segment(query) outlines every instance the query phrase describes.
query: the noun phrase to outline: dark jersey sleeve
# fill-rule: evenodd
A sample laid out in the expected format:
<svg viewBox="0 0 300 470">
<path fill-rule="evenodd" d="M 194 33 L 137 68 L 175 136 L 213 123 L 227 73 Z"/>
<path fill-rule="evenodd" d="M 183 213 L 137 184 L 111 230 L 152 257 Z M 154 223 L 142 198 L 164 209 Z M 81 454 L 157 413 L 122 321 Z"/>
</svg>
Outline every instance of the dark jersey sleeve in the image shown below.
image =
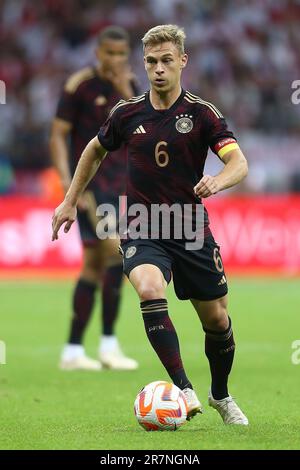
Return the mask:
<svg viewBox="0 0 300 470">
<path fill-rule="evenodd" d="M 119 149 L 123 143 L 123 139 L 120 128 L 120 110 L 116 109 L 122 102 L 121 100 L 112 110 L 109 116 L 105 122 L 101 127 L 99 131 L 97 136 L 100 143 L 107 151 L 113 151 Z"/>
<path fill-rule="evenodd" d="M 213 107 L 207 109 L 206 114 L 206 136 L 208 144 L 211 150 L 216 154 L 218 154 L 219 150 L 225 146 L 229 144 L 236 143 L 236 139 L 233 133 L 228 129 L 227 124 L 225 119 L 217 109 Z"/>
<path fill-rule="evenodd" d="M 58 104 L 56 113 L 56 117 L 64 120 L 69 122 L 73 124 L 76 120 L 76 118 L 80 110 L 80 105 L 79 92 L 71 93 L 64 90 L 60 97 Z"/>
</svg>

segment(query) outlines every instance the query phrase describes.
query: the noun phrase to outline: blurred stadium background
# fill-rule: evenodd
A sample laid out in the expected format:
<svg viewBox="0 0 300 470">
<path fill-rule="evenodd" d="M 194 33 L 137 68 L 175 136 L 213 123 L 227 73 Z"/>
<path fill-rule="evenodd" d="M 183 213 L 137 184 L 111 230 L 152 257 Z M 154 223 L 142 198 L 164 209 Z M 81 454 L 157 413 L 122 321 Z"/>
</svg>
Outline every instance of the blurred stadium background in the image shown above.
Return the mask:
<svg viewBox="0 0 300 470">
<path fill-rule="evenodd" d="M 296 313 L 299 309 L 300 239 L 300 106 L 292 103 L 292 82 L 300 78 L 300 0 L 108 0 L 0 0 L 0 79 L 6 84 L 6 104 L 0 104 L 0 248 L 1 314 L 7 313 L 0 338 L 8 342 L 7 365 L 0 381 L 6 406 L 0 408 L 7 431 L 0 447 L 9 448 L 98 448 L 120 448 L 124 445 L 161 448 L 199 448 L 192 445 L 202 445 L 208 448 L 267 448 L 298 447 L 299 443 L 295 421 L 300 406 L 295 391 L 295 369 L 290 360 L 291 344 L 297 334 Z M 240 357 L 233 381 L 253 422 L 252 433 L 258 432 L 253 440 L 245 432 L 223 435 L 209 420 L 208 434 L 197 444 L 188 439 L 176 442 L 168 437 L 153 437 L 150 445 L 144 441 L 144 435 L 134 434 L 130 445 L 125 435 L 118 434 L 119 427 L 134 423 L 131 405 L 140 385 L 164 375 L 148 346 L 137 315 L 138 303 L 127 285 L 119 334 L 132 355 L 139 353 L 141 371 L 127 382 L 125 377 L 111 374 L 109 379 L 86 376 L 88 392 L 81 377 L 76 372 L 72 379 L 64 377 L 55 369 L 68 320 L 71 282 L 80 266 L 81 250 L 76 226 L 56 243 L 51 242 L 51 218 L 53 209 L 63 196 L 57 175 L 51 165 L 48 149 L 49 128 L 63 83 L 70 73 L 93 62 L 96 36 L 102 27 L 115 24 L 125 27 L 130 33 L 132 50 L 131 63 L 142 90 L 148 87 L 142 60 L 141 38 L 147 29 L 161 23 L 176 23 L 186 28 L 189 64 L 184 75 L 183 86 L 216 105 L 226 117 L 248 159 L 250 170 L 248 178 L 237 188 L 206 201 L 216 239 L 221 245 L 226 270 L 232 277 L 232 310 L 239 333 Z M 171 305 L 186 342 L 182 349 L 190 361 L 197 339 L 193 330 L 192 336 L 184 319 L 180 319 L 180 306 L 172 296 Z M 105 417 L 98 415 L 97 396 L 92 392 L 105 386 Z M 220 167 L 216 157 L 210 153 L 205 172 L 214 174 Z M 110 412 L 109 397 L 120 389 L 123 395 L 116 398 L 120 413 Z M 92 434 L 99 431 L 99 416 L 109 440 Z M 125 312 L 129 314 L 133 327 L 127 337 Z M 77 407 L 79 396 L 86 397 L 83 406 Z M 87 337 L 88 351 L 92 343 L 90 332 Z M 24 392 L 21 405 L 17 389 Z M 215 432 L 213 441 L 209 440 L 211 429 Z M 41 282 L 52 277 L 57 281 Z M 269 281 L 270 274 L 278 279 Z"/>
<path fill-rule="evenodd" d="M 300 135 L 300 105 L 291 104 L 292 82 L 300 77 L 300 2 L 287 0 L 257 0 L 249 2 L 243 0 L 205 1 L 158 0 L 104 1 L 82 0 L 46 0 L 42 2 L 34 0 L 1 0 L 0 5 L 1 30 L 0 79 L 6 83 L 6 104 L 1 106 L 0 123 L 0 271 L 38 270 L 76 269 L 80 261 L 80 248 L 75 228 L 67 243 L 51 244 L 49 218 L 52 208 L 62 195 L 57 176 L 51 166 L 48 149 L 49 126 L 63 82 L 70 73 L 93 62 L 96 35 L 102 27 L 112 24 L 122 25 L 129 30 L 132 44 L 132 67 L 138 78 L 141 90 L 147 89 L 147 82 L 143 67 L 140 38 L 147 29 L 156 24 L 167 22 L 174 22 L 184 26 L 187 33 L 187 50 L 190 56 L 189 66 L 184 76 L 184 86 L 219 107 L 236 133 L 250 164 L 250 176 L 233 192 L 227 192 L 206 202 L 216 226 L 216 238 L 222 242 L 224 260 L 228 269 L 280 271 L 287 274 L 300 272 L 299 203 L 297 196 L 300 191 L 300 161 L 299 157 Z M 209 155 L 206 172 L 215 172 L 218 168 L 217 158 Z"/>
</svg>

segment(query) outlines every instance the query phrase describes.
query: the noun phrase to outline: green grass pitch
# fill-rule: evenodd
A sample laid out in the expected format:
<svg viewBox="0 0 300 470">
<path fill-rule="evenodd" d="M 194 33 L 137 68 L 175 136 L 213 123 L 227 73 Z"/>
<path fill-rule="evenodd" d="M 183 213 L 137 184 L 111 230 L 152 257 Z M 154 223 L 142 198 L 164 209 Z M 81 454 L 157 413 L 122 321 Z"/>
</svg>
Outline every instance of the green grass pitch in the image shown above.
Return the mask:
<svg viewBox="0 0 300 470">
<path fill-rule="evenodd" d="M 249 418 L 250 427 L 225 427 L 217 413 L 206 405 L 209 382 L 208 366 L 203 350 L 204 336 L 198 320 L 189 302 L 179 302 L 170 288 L 168 293 L 169 309 L 180 338 L 182 354 L 186 369 L 205 408 L 205 414 L 196 417 L 176 432 L 159 432 L 147 433 L 137 424 L 133 411 L 133 402 L 140 388 L 151 381 L 169 379 L 148 343 L 140 316 L 138 298 L 129 284 L 124 285 L 121 316 L 118 325 L 118 334 L 125 351 L 140 361 L 140 370 L 133 372 L 104 371 L 100 372 L 61 372 L 57 367 L 60 351 L 66 335 L 70 313 L 70 298 L 72 283 L 63 281 L 59 282 L 2 282 L 0 288 L 1 308 L 0 339 L 5 341 L 7 349 L 7 364 L 0 367 L 0 449 L 204 449 L 300 449 L 300 365 L 293 365 L 291 360 L 293 340 L 300 339 L 299 300 L 299 279 L 267 279 L 231 279 L 229 312 L 232 318 L 237 346 L 235 364 L 231 379 L 230 391 Z M 85 339 L 88 354 L 95 357 L 98 344 L 99 318 L 98 305 Z"/>
</svg>

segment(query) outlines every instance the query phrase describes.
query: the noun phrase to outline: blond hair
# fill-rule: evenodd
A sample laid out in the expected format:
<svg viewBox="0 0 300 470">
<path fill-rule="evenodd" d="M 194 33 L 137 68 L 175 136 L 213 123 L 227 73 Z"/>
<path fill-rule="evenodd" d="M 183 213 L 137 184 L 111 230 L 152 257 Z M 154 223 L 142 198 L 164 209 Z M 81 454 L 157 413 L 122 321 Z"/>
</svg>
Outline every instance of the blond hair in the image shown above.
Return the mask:
<svg viewBox="0 0 300 470">
<path fill-rule="evenodd" d="M 145 51 L 146 46 L 159 44 L 163 42 L 173 42 L 181 54 L 184 54 L 184 41 L 186 37 L 185 33 L 183 28 L 179 27 L 176 25 L 169 24 L 167 25 L 159 25 L 154 27 L 147 31 L 143 38 L 142 37 L 143 48 Z"/>
</svg>

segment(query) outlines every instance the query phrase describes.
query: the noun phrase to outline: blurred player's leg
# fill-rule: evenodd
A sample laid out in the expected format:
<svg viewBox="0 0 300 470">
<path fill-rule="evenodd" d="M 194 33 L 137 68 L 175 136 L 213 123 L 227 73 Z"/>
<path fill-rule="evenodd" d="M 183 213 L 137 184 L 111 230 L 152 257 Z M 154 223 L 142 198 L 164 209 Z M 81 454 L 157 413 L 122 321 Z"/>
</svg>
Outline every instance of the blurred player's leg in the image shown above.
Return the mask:
<svg viewBox="0 0 300 470">
<path fill-rule="evenodd" d="M 120 284 L 122 278 L 119 267 L 117 271 L 113 270 L 114 277 L 106 277 L 106 270 L 103 277 L 103 267 L 107 262 L 108 259 L 114 262 L 116 254 L 116 246 L 119 244 L 114 240 L 109 240 L 99 241 L 92 247 L 84 246 L 83 251 L 83 268 L 73 294 L 73 314 L 68 342 L 63 349 L 60 366 L 63 369 L 77 369 L 100 370 L 102 365 L 108 368 L 126 370 L 133 370 L 138 367 L 138 363 L 134 360 L 125 356 L 121 349 L 114 332 L 117 316 L 119 304 L 119 293 L 115 292 L 117 287 L 119 292 Z M 100 362 L 88 357 L 82 344 L 85 331 L 90 319 L 94 305 L 95 293 L 99 285 L 100 281 L 104 277 L 105 282 L 105 295 L 103 301 L 103 309 L 105 313 L 105 324 L 107 334 L 103 334 L 100 339 L 99 352 L 99 356 Z M 120 262 L 119 256 L 117 261 Z"/>
<path fill-rule="evenodd" d="M 215 408 L 221 415 L 225 424 L 248 424 L 248 420 L 233 400 L 228 391 L 228 378 L 233 364 L 235 345 L 231 323 L 227 313 L 227 295 L 219 299 L 208 301 L 191 300 L 198 314 L 205 332 L 205 352 L 209 362 L 212 380 L 211 387 L 209 394 L 209 404 Z"/>
<path fill-rule="evenodd" d="M 83 267 L 80 276 L 73 293 L 73 313 L 68 341 L 63 350 L 60 367 L 63 369 L 76 369 L 101 370 L 101 364 L 97 361 L 86 356 L 84 348 L 82 344 L 83 336 L 91 316 L 94 305 L 95 297 L 95 293 L 99 283 L 102 271 L 103 261 L 99 255 L 99 247 L 96 245 L 91 247 L 83 246 Z"/>
<path fill-rule="evenodd" d="M 118 317 L 120 300 L 121 286 L 123 278 L 123 271 L 122 260 L 118 251 L 119 239 L 106 239 L 102 247 L 106 253 L 111 253 L 108 262 L 108 266 L 103 276 L 102 289 L 102 335 L 100 339 L 99 352 L 99 357 L 100 361 L 104 367 L 112 369 L 125 370 L 134 370 L 138 368 L 138 363 L 133 359 L 125 356 L 120 346 L 117 338 L 115 334 L 115 328 Z"/>
<path fill-rule="evenodd" d="M 118 263 L 118 264 L 108 267 L 105 272 L 103 277 L 102 288 L 102 329 L 103 337 L 110 336 L 114 335 L 115 331 L 115 326 L 118 316 L 121 290 L 123 275 L 123 268 L 122 263 Z"/>
<path fill-rule="evenodd" d="M 180 348 L 177 334 L 172 322 L 168 314 L 168 308 L 165 290 L 167 283 L 160 269 L 156 266 L 149 264 L 143 264 L 132 269 L 129 276 L 130 281 L 139 295 L 141 302 L 141 307 L 146 333 L 151 344 L 175 385 L 181 389 L 190 392 L 185 394 L 188 400 L 189 412 L 188 419 L 201 410 L 201 406 L 196 396 L 191 383 L 187 377 L 184 369 L 180 353 Z"/>
</svg>

